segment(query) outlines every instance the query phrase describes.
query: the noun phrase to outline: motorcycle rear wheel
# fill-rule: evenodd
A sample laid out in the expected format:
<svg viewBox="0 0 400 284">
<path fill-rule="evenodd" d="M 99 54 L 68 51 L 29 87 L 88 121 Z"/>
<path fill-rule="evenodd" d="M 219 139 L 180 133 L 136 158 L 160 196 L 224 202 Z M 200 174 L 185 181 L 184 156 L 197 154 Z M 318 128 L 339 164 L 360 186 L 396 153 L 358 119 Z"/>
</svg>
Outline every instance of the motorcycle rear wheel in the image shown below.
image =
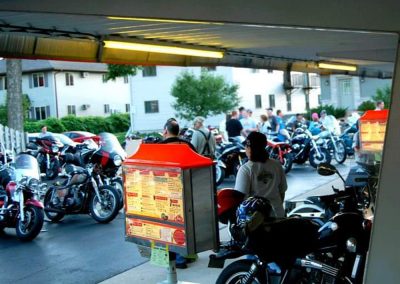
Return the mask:
<svg viewBox="0 0 400 284">
<path fill-rule="evenodd" d="M 33 206 L 28 205 L 24 209 L 25 221 L 18 219 L 16 227 L 16 233 L 18 238 L 22 241 L 30 241 L 34 239 L 40 232 L 43 226 L 44 216 L 43 209 Z"/>
<path fill-rule="evenodd" d="M 99 193 L 102 198 L 103 202 L 100 201 L 94 192 L 89 202 L 89 208 L 91 215 L 93 219 L 100 223 L 107 223 L 113 220 L 117 215 L 119 211 L 119 197 L 116 189 L 111 186 L 104 185 L 98 188 Z"/>
<path fill-rule="evenodd" d="M 254 262 L 250 260 L 243 259 L 234 262 L 229 265 L 225 268 L 223 270 L 217 279 L 216 284 L 238 284 L 242 283 L 242 281 L 248 274 L 253 263 Z M 257 273 L 256 277 L 252 280 L 251 284 L 256 284 L 267 283 L 265 277 L 266 269 L 263 274 L 261 271 Z"/>
<path fill-rule="evenodd" d="M 50 221 L 55 223 L 60 221 L 65 215 L 64 213 L 60 213 L 44 211 L 46 216 Z M 50 205 L 51 201 L 52 191 L 56 189 L 50 189 L 46 192 L 44 200 L 44 207 L 53 207 Z"/>
</svg>

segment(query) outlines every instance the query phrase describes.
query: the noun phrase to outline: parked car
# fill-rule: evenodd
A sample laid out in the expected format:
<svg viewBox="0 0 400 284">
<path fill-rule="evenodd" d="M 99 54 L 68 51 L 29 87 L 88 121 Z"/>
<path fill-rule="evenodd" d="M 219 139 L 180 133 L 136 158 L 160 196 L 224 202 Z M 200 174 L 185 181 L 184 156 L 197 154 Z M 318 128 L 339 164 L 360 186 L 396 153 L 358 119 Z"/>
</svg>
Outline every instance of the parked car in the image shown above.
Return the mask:
<svg viewBox="0 0 400 284">
<path fill-rule="evenodd" d="M 98 144 L 99 138 L 99 137 L 92 133 L 84 131 L 68 131 L 62 133 L 71 139 L 75 142 L 79 143 L 83 143 L 86 140 L 91 139 Z"/>
</svg>

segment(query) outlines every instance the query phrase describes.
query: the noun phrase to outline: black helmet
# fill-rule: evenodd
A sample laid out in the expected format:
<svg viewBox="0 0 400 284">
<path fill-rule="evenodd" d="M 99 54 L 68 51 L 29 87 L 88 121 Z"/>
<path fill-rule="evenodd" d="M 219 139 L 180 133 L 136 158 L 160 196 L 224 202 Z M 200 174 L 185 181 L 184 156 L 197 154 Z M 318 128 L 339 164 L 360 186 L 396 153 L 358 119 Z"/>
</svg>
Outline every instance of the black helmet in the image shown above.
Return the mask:
<svg viewBox="0 0 400 284">
<path fill-rule="evenodd" d="M 273 209 L 269 201 L 263 197 L 253 196 L 255 197 L 250 197 L 244 200 L 239 206 L 236 213 L 237 220 L 237 224 L 243 226 L 247 226 L 253 222 L 255 217 L 262 216 L 264 220 L 268 218 L 272 215 Z"/>
</svg>

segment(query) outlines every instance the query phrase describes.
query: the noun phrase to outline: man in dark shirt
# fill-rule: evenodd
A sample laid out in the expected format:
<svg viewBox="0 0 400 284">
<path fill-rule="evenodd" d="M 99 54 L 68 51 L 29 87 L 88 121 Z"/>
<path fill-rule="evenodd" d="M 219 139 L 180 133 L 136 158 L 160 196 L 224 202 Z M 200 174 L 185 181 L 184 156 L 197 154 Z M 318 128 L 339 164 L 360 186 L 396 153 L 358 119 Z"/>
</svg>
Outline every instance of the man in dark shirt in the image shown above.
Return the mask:
<svg viewBox="0 0 400 284">
<path fill-rule="evenodd" d="M 271 108 L 267 108 L 267 111 L 268 119 L 270 123 L 271 127 L 271 131 L 273 132 L 277 132 L 278 130 L 278 124 L 276 116 L 273 113 L 273 109 Z"/>
<path fill-rule="evenodd" d="M 229 138 L 233 138 L 240 137 L 242 133 L 243 129 L 243 127 L 239 120 L 238 119 L 238 112 L 236 111 L 232 111 L 231 119 L 226 122 L 226 129 Z"/>
<path fill-rule="evenodd" d="M 177 121 L 173 118 L 169 118 L 171 119 L 168 119 L 164 126 L 163 133 L 163 137 L 166 138 L 158 143 L 165 144 L 187 144 L 193 151 L 197 151 L 194 147 L 190 142 L 179 137 L 179 125 Z"/>
</svg>

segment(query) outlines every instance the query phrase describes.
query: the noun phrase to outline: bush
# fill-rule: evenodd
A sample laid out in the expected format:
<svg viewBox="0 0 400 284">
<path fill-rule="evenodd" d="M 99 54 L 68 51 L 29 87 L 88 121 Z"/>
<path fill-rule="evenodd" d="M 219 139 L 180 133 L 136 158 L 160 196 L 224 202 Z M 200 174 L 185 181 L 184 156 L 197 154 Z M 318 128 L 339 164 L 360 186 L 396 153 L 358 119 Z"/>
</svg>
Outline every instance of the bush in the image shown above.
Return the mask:
<svg viewBox="0 0 400 284">
<path fill-rule="evenodd" d="M 366 101 L 365 101 L 358 106 L 357 110 L 360 111 L 364 111 L 362 112 L 369 110 L 374 110 L 376 106 L 376 103 L 370 100 Z"/>
<path fill-rule="evenodd" d="M 41 127 L 43 123 L 42 121 L 29 121 L 29 120 L 24 122 L 24 131 L 27 132 L 32 133 L 39 132 L 41 131 Z"/>
<path fill-rule="evenodd" d="M 65 127 L 59 119 L 53 118 L 48 118 L 44 120 L 43 120 L 40 127 L 46 125 L 49 132 L 60 133 L 61 133 L 67 130 L 66 129 Z"/>
<path fill-rule="evenodd" d="M 114 133 L 121 132 L 125 132 L 129 129 L 130 125 L 130 119 L 129 114 L 114 114 L 106 118 L 106 122 L 108 123 L 110 128 L 110 132 Z"/>
<path fill-rule="evenodd" d="M 336 108 L 332 105 L 322 105 L 316 108 L 313 108 L 307 113 L 307 117 L 306 118 L 311 120 L 311 114 L 315 112 L 319 115 L 322 110 L 326 110 L 326 111 L 328 115 L 332 115 L 338 119 L 344 117 L 345 117 L 347 109 L 348 108 Z"/>
<path fill-rule="evenodd" d="M 84 123 L 82 118 L 71 115 L 61 118 L 61 122 L 64 126 L 66 129 L 66 131 L 73 131 L 78 129 L 81 131 L 88 131 L 87 128 L 87 127 Z"/>
</svg>

